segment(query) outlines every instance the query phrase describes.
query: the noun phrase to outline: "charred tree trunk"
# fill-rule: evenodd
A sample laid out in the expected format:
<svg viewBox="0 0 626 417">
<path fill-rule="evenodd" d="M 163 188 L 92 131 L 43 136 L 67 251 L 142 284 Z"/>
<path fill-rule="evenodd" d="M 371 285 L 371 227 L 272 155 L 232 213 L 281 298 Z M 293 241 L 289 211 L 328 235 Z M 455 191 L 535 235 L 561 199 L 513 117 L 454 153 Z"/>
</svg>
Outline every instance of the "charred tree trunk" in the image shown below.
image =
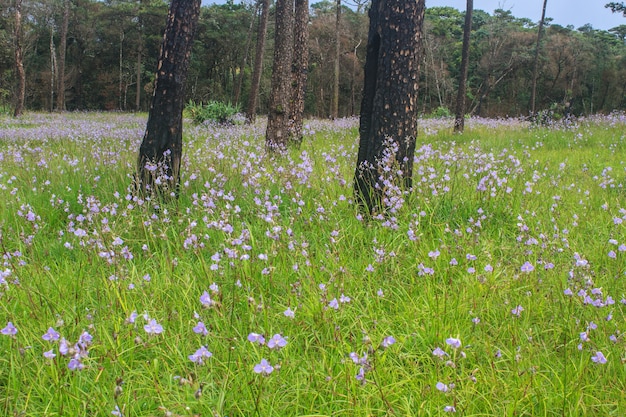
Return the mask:
<svg viewBox="0 0 626 417">
<path fill-rule="evenodd" d="M 293 40 L 294 0 L 277 0 L 276 6 L 275 48 L 272 75 L 272 84 L 269 103 L 269 110 L 266 135 L 266 149 L 271 152 L 285 152 L 290 140 L 290 126 L 291 76 L 291 71 L 293 51 Z"/>
<path fill-rule="evenodd" d="M 265 44 L 270 3 L 269 0 L 261 0 L 261 11 L 258 28 L 254 68 L 252 77 L 250 93 L 246 113 L 246 118 L 248 123 L 254 123 L 256 116 L 256 105 L 257 103 L 263 64 Z"/>
<path fill-rule="evenodd" d="M 354 184 L 356 199 L 369 214 L 379 213 L 391 207 L 393 197 L 411 188 L 411 181 L 417 129 L 417 99 L 420 59 L 422 52 L 422 34 L 425 0 L 408 1 L 402 0 L 373 0 L 369 13 L 370 21 L 365 69 L 364 91 L 361 110 L 359 150 Z"/>
<path fill-rule="evenodd" d="M 154 92 L 151 103 L 146 130 L 139 150 L 137 180 L 139 191 L 150 193 L 158 192 L 162 195 L 176 195 L 178 187 L 182 154 L 182 115 L 184 104 L 184 95 L 185 83 L 190 61 L 193 39 L 200 11 L 201 0 L 172 0 L 168 14 L 166 27 L 159 55 Z"/>
<path fill-rule="evenodd" d="M 63 18 L 60 36 L 60 45 L 57 78 L 58 76 L 57 87 L 56 107 L 57 111 L 65 111 L 65 67 L 66 59 L 67 37 L 69 21 L 70 4 L 70 0 L 64 0 Z"/>
<path fill-rule="evenodd" d="M 459 82 L 456 105 L 454 131 L 458 133 L 462 133 L 464 129 L 465 113 L 465 107 L 466 89 L 469 64 L 469 52 L 472 21 L 473 7 L 473 0 L 467 0 L 464 30 L 461 62 Z"/>
<path fill-rule="evenodd" d="M 14 117 L 18 117 L 22 115 L 24 111 L 25 93 L 26 86 L 25 73 L 23 62 L 22 37 L 22 32 L 21 27 L 22 19 L 21 12 L 22 0 L 15 0 L 15 28 L 14 32 L 15 48 L 15 61 L 17 77 L 17 98 L 14 113 Z"/>
<path fill-rule="evenodd" d="M 534 55 L 532 85 L 530 102 L 530 114 L 531 118 L 535 119 L 536 109 L 536 94 L 538 74 L 539 58 L 540 52 L 541 40 L 543 32 L 543 28 L 545 20 L 546 9 L 547 5 L 547 0 L 544 0 L 543 4 L 542 15 L 539 25 L 537 39 L 536 47 Z"/>
<path fill-rule="evenodd" d="M 309 12 L 309 0 L 295 0 L 294 51 L 292 69 L 292 96 L 290 114 L 291 131 L 290 134 L 291 141 L 297 144 L 301 144 L 303 137 L 302 128 L 305 103 L 305 98 L 308 70 L 308 34 Z"/>
</svg>

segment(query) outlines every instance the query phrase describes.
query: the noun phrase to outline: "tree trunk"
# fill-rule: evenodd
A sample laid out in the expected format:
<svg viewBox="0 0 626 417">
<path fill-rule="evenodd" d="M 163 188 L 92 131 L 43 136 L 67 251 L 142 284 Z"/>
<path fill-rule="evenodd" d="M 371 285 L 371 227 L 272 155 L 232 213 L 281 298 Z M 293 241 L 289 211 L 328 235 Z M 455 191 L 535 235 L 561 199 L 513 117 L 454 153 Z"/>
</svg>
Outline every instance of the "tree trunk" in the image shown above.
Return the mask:
<svg viewBox="0 0 626 417">
<path fill-rule="evenodd" d="M 138 13 L 138 32 L 137 51 L 136 74 L 135 104 L 135 111 L 139 112 L 141 109 L 142 73 L 142 66 L 143 44 L 143 36 L 144 32 L 143 25 L 143 20 L 141 16 L 141 10 Z"/>
<path fill-rule="evenodd" d="M 293 10 L 294 0 L 277 0 L 276 5 L 275 48 L 272 75 L 272 84 L 269 103 L 269 110 L 266 135 L 266 147 L 269 152 L 284 152 L 290 140 L 289 136 L 290 132 L 289 124 L 291 91 L 291 70 L 293 51 L 293 24 L 294 14 Z"/>
<path fill-rule="evenodd" d="M 52 23 L 50 23 L 50 40 L 49 44 L 50 54 L 50 104 L 49 111 L 53 113 L 54 107 L 55 99 L 55 76 L 57 72 L 57 67 L 56 52 L 54 42 L 54 27 Z"/>
<path fill-rule="evenodd" d="M 339 83 L 340 61 L 340 34 L 341 12 L 341 0 L 337 0 L 336 3 L 335 36 L 335 56 L 334 65 L 333 96 L 332 105 L 331 118 L 334 119 L 338 118 L 339 96 Z"/>
<path fill-rule="evenodd" d="M 422 31 L 424 16 L 425 0 L 408 1 L 402 0 L 373 0 L 369 13 L 370 21 L 365 69 L 364 91 L 361 109 L 359 150 L 354 184 L 356 199 L 369 214 L 395 209 L 403 191 L 410 189 L 417 130 L 417 99 L 420 57 L 422 53 Z"/>
<path fill-rule="evenodd" d="M 22 0 L 15 0 L 15 28 L 14 32 L 15 48 L 15 61 L 17 77 L 17 98 L 14 111 L 14 117 L 18 117 L 22 115 L 24 111 L 25 93 L 25 72 L 23 63 L 22 34 L 21 25 L 22 21 L 21 12 Z"/>
<path fill-rule="evenodd" d="M 247 123 L 254 123 L 256 115 L 256 107 L 262 72 L 267 26 L 270 2 L 269 0 L 261 0 L 261 13 L 259 19 L 259 23 L 257 35 L 257 40 L 254 67 L 249 98 L 246 113 Z"/>
<path fill-rule="evenodd" d="M 238 106 L 243 83 L 244 76 L 251 44 L 253 30 L 255 18 L 258 12 L 259 5 L 257 4 L 251 17 L 249 26 L 244 54 L 240 68 L 233 101 L 235 106 Z"/>
<path fill-rule="evenodd" d="M 177 196 L 182 154 L 182 116 L 184 104 L 185 83 L 189 66 L 194 35 L 200 11 L 201 0 L 172 0 L 169 9 L 165 31 L 159 55 L 154 92 L 151 103 L 146 130 L 139 151 L 138 161 L 137 184 L 140 192 L 154 193 L 155 191 L 162 195 Z"/>
<path fill-rule="evenodd" d="M 456 110 L 454 128 L 454 132 L 462 133 L 464 129 L 465 111 L 466 86 L 467 82 L 469 63 L 469 57 L 470 39 L 472 22 L 473 6 L 473 0 L 467 0 L 462 51 L 462 55 L 458 90 L 456 106 Z"/>
<path fill-rule="evenodd" d="M 302 128 L 305 103 L 305 99 L 308 71 L 308 35 L 309 13 L 309 0 L 295 0 L 294 51 L 292 69 L 292 99 L 290 113 L 290 118 L 291 128 L 290 137 L 293 142 L 297 144 L 301 144 L 303 137 Z"/>
<path fill-rule="evenodd" d="M 69 21 L 70 4 L 70 0 L 64 0 L 63 18 L 60 36 L 60 46 L 58 66 L 58 73 L 57 75 L 58 79 L 57 84 L 58 88 L 56 102 L 56 107 L 57 111 L 66 111 L 65 100 L 65 69 L 66 57 L 67 37 Z"/>
<path fill-rule="evenodd" d="M 539 25 L 537 39 L 536 47 L 534 55 L 533 72 L 532 84 L 530 104 L 530 114 L 531 118 L 535 118 L 536 108 L 536 92 L 538 75 L 538 71 L 540 48 L 540 44 L 542 36 L 547 4 L 547 0 L 544 0 L 543 4 L 542 15 Z"/>
</svg>

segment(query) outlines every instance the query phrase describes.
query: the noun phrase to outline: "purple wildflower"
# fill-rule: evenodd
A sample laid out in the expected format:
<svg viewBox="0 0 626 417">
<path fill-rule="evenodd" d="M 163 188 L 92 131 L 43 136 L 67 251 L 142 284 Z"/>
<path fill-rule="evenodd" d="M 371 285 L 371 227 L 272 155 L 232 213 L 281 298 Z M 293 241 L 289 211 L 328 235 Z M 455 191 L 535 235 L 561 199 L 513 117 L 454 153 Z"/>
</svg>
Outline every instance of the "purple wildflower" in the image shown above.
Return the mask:
<svg viewBox="0 0 626 417">
<path fill-rule="evenodd" d="M 0 332 L 1 333 L 8 336 L 14 336 L 16 335 L 18 331 L 16 327 L 14 326 L 12 322 L 8 322 L 5 328 L 1 329 Z"/>
<path fill-rule="evenodd" d="M 437 382 L 435 387 L 438 390 L 445 393 L 450 391 L 450 387 L 447 385 L 441 382 Z"/>
<path fill-rule="evenodd" d="M 78 358 L 74 357 L 75 358 L 70 359 L 67 366 L 69 370 L 73 371 L 82 370 L 84 367 L 84 365 Z"/>
<path fill-rule="evenodd" d="M 384 349 L 385 349 L 392 345 L 396 342 L 396 339 L 392 336 L 386 336 L 381 343 L 381 347 Z"/>
<path fill-rule="evenodd" d="M 200 298 L 200 301 L 203 306 L 207 307 L 211 307 L 214 303 L 209 294 L 207 291 L 204 291 Z"/>
<path fill-rule="evenodd" d="M 289 306 L 283 313 L 285 317 L 292 318 L 294 318 L 295 317 L 295 313 Z"/>
<path fill-rule="evenodd" d="M 339 308 L 339 304 L 336 298 L 334 298 L 329 302 L 328 307 L 332 308 L 336 310 Z"/>
<path fill-rule="evenodd" d="M 61 335 L 57 332 L 51 327 L 49 327 L 47 332 L 42 336 L 42 339 L 48 341 L 54 341 L 59 340 L 60 336 Z"/>
<path fill-rule="evenodd" d="M 195 327 L 193 327 L 193 329 L 194 333 L 198 334 L 202 334 L 203 336 L 207 336 L 208 334 L 208 330 L 203 322 L 199 321 Z"/>
<path fill-rule="evenodd" d="M 436 347 L 433 351 L 432 353 L 433 355 L 438 357 L 441 359 L 443 359 L 443 357 L 449 355 L 439 347 Z"/>
<path fill-rule="evenodd" d="M 253 332 L 249 334 L 247 338 L 249 342 L 254 343 L 261 345 L 265 344 L 265 339 L 263 335 L 261 334 L 255 333 Z"/>
<path fill-rule="evenodd" d="M 272 349 L 285 347 L 287 345 L 287 341 L 286 340 L 283 336 L 279 334 L 275 334 L 268 342 L 267 344 L 268 348 Z"/>
<path fill-rule="evenodd" d="M 534 266 L 531 263 L 527 261 L 521 267 L 521 272 L 529 273 L 535 270 Z"/>
<path fill-rule="evenodd" d="M 50 350 L 43 353 L 43 356 L 48 359 L 52 359 L 57 356 L 56 355 L 53 351 L 54 350 Z"/>
<path fill-rule="evenodd" d="M 595 363 L 601 364 L 605 364 L 607 361 L 606 357 L 604 355 L 601 351 L 597 351 L 594 356 L 592 356 L 591 360 Z"/>
<path fill-rule="evenodd" d="M 461 347 L 462 345 L 460 339 L 450 337 L 446 339 L 446 343 L 454 349 L 457 349 Z"/>
<path fill-rule="evenodd" d="M 255 365 L 253 369 L 255 373 L 268 375 L 272 373 L 274 369 L 274 367 L 270 365 L 270 364 L 264 357 L 260 362 L 260 363 Z"/>
<path fill-rule="evenodd" d="M 144 330 L 149 334 L 159 334 L 163 332 L 163 328 L 155 319 L 151 319 L 148 324 L 144 325 Z"/>
<path fill-rule="evenodd" d="M 520 305 L 517 306 L 511 310 L 511 314 L 516 315 L 514 316 L 520 317 L 522 312 L 524 311 L 524 308 Z"/>
<path fill-rule="evenodd" d="M 212 354 L 205 346 L 201 346 L 194 354 L 188 356 L 189 359 L 193 362 L 201 366 L 204 362 L 204 360 L 209 358 L 213 355 Z"/>
</svg>

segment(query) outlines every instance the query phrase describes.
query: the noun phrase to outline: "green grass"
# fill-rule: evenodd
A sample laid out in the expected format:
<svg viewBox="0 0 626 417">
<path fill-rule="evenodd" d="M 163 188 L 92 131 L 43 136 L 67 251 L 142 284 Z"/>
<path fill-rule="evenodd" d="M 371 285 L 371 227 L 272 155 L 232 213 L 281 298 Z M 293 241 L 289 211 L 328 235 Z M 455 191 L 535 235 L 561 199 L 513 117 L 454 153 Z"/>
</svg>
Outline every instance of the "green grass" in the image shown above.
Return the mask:
<svg viewBox="0 0 626 417">
<path fill-rule="evenodd" d="M 0 416 L 111 415 L 117 406 L 124 416 L 305 416 L 444 415 L 453 406 L 459 416 L 625 415 L 626 411 L 626 273 L 625 123 L 623 114 L 585 119 L 570 127 L 535 128 L 517 121 L 469 120 L 464 135 L 451 134 L 451 121 L 432 119 L 421 121 L 414 170 L 414 190 L 394 213 L 380 220 L 363 220 L 352 200 L 352 182 L 357 150 L 356 120 L 310 121 L 302 148 L 274 158 L 264 152 L 263 125 L 224 128 L 186 125 L 182 192 L 178 201 L 163 204 L 134 197 L 129 190 L 146 117 L 109 114 L 28 114 L 23 119 L 0 118 L 0 251 L 3 255 L 0 295 L 0 328 L 12 322 L 18 334 L 0 334 Z M 188 358 L 203 345 L 213 354 L 198 365 Z M 266 343 L 277 333 L 287 339 L 286 347 L 271 350 Z M 69 343 L 66 353 L 60 340 L 43 340 L 50 326 Z M 263 358 L 275 368 L 267 376 L 253 371 Z M 162 333 L 149 335 L 143 327 L 153 319 L 164 328 Z M 248 342 L 249 333 L 263 334 L 266 345 Z M 193 331 L 200 320 L 206 325 L 206 337 Z M 83 369 L 71 370 L 68 365 L 75 354 Z M 92 336 L 91 342 L 74 346 L 85 332 Z M 209 307 L 200 302 L 205 290 L 213 301 Z M 459 350 L 447 344 L 449 337 L 461 340 Z M 390 335 L 397 341 L 384 349 L 380 344 Z M 447 352 L 441 359 L 432 352 L 438 347 Z M 600 351 L 607 363 L 594 363 Z M 436 389 L 439 382 L 448 386 L 447 393 Z M 283 314 L 288 308 L 295 312 L 293 319 Z M 364 380 L 356 377 L 362 367 Z"/>
</svg>

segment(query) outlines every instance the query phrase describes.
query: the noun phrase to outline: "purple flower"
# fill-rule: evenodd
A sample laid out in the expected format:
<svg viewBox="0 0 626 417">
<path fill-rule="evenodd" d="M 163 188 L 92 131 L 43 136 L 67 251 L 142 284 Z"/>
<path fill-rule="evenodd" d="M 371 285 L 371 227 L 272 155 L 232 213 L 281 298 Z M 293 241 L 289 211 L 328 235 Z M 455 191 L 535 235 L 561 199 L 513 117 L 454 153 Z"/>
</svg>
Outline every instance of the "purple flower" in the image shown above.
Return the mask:
<svg viewBox="0 0 626 417">
<path fill-rule="evenodd" d="M 49 327 L 47 332 L 42 336 L 42 339 L 48 341 L 54 341 L 59 340 L 60 336 L 61 335 L 57 332 L 51 327 Z"/>
<path fill-rule="evenodd" d="M 53 351 L 54 350 L 50 350 L 43 353 L 43 356 L 48 359 L 52 359 L 57 356 L 56 355 Z"/>
<path fill-rule="evenodd" d="M 188 356 L 189 359 L 193 362 L 199 365 L 203 364 L 205 359 L 209 358 L 213 355 L 212 354 L 205 346 L 201 346 L 194 354 Z"/>
<path fill-rule="evenodd" d="M 457 349 L 461 347 L 462 345 L 460 339 L 450 337 L 446 339 L 446 343 L 454 349 Z"/>
<path fill-rule="evenodd" d="M 249 342 L 254 343 L 261 345 L 265 344 L 265 339 L 263 335 L 261 334 L 255 333 L 253 332 L 249 334 L 247 338 Z"/>
<path fill-rule="evenodd" d="M 358 381 L 365 382 L 365 371 L 364 367 L 360 367 L 358 372 L 356 376 L 355 377 Z"/>
<path fill-rule="evenodd" d="M 14 326 L 12 322 L 8 322 L 5 328 L 1 329 L 0 332 L 1 333 L 8 336 L 14 336 L 16 335 L 18 331 L 16 327 Z"/>
<path fill-rule="evenodd" d="M 163 328 L 155 319 L 151 319 L 148 324 L 144 325 L 144 330 L 149 334 L 159 334 L 163 332 Z"/>
<path fill-rule="evenodd" d="M 64 338 L 63 337 L 60 341 L 59 346 L 59 352 L 64 356 L 68 354 L 70 348 L 68 343 L 66 339 Z"/>
<path fill-rule="evenodd" d="M 81 370 L 84 368 L 84 364 L 77 358 L 71 358 L 67 366 L 69 370 L 74 371 Z"/>
<path fill-rule="evenodd" d="M 255 373 L 268 375 L 272 373 L 274 369 L 270 364 L 264 357 L 260 362 L 260 363 L 255 365 L 253 369 Z"/>
<path fill-rule="evenodd" d="M 605 364 L 607 361 L 606 357 L 604 355 L 601 351 L 597 351 L 594 356 L 591 357 L 591 360 L 595 363 L 601 364 Z"/>
<path fill-rule="evenodd" d="M 392 345 L 396 342 L 396 339 L 392 336 L 386 336 L 381 343 L 381 347 L 384 349 L 385 349 Z"/>
<path fill-rule="evenodd" d="M 193 327 L 193 331 L 197 334 L 203 334 L 201 335 L 206 336 L 208 335 L 208 331 L 204 323 L 200 321 L 199 321 L 195 327 Z"/>
<path fill-rule="evenodd" d="M 126 320 L 127 323 L 131 324 L 135 323 L 136 318 L 138 317 L 138 313 L 135 311 L 134 310 Z"/>
<path fill-rule="evenodd" d="M 339 308 L 339 304 L 336 298 L 334 298 L 329 302 L 328 307 L 332 308 L 336 310 Z"/>
<path fill-rule="evenodd" d="M 340 303 L 349 303 L 351 300 L 351 298 L 347 296 L 346 296 L 342 293 L 339 300 Z"/>
<path fill-rule="evenodd" d="M 531 263 L 527 261 L 521 267 L 521 271 L 526 273 L 530 273 L 531 272 L 535 269 L 534 267 Z"/>
<path fill-rule="evenodd" d="M 295 317 L 295 313 L 289 306 L 283 313 L 285 317 L 292 318 L 294 318 Z"/>
<path fill-rule="evenodd" d="M 93 339 L 92 335 L 85 331 L 83 331 L 80 336 L 78 342 L 78 344 L 85 347 L 91 345 Z M 162 332 L 162 327 L 161 330 Z"/>
<path fill-rule="evenodd" d="M 443 411 L 446 412 L 451 413 L 455 413 L 456 411 L 455 407 L 453 406 L 448 405 L 444 407 Z"/>
<path fill-rule="evenodd" d="M 524 311 L 524 308 L 520 305 L 517 306 L 511 310 L 511 313 L 516 316 L 519 317 L 520 317 L 522 312 Z"/>
<path fill-rule="evenodd" d="M 282 337 L 283 336 L 279 334 L 275 334 L 268 342 L 267 344 L 268 348 L 272 349 L 286 347 L 287 343 L 286 339 Z"/>
<path fill-rule="evenodd" d="M 441 382 L 437 382 L 435 387 L 438 390 L 445 393 L 450 391 L 450 387 L 447 385 Z"/>
<path fill-rule="evenodd" d="M 432 353 L 433 355 L 438 357 L 441 359 L 443 359 L 443 357 L 449 355 L 439 347 L 436 347 L 433 351 Z"/>
<path fill-rule="evenodd" d="M 113 415 L 117 417 L 123 417 L 123 415 L 118 406 L 116 405 L 114 409 L 111 413 Z"/>
<path fill-rule="evenodd" d="M 568 288 L 563 291 L 564 295 L 568 296 L 572 296 L 573 294 L 572 290 L 569 288 Z"/>
<path fill-rule="evenodd" d="M 203 306 L 207 307 L 211 307 L 214 303 L 209 294 L 207 291 L 204 291 L 200 298 L 200 301 Z"/>
</svg>

